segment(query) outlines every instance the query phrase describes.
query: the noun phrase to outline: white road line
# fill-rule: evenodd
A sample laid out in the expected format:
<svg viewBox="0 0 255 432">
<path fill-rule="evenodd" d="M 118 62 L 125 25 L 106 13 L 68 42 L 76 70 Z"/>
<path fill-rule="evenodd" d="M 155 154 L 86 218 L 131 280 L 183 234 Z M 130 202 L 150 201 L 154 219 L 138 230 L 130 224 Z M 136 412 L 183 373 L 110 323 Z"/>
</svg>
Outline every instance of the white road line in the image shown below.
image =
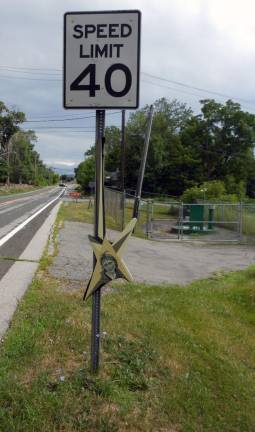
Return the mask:
<svg viewBox="0 0 255 432">
<path fill-rule="evenodd" d="M 32 197 L 25 197 L 23 198 L 10 201 L 7 202 L 3 204 L 0 204 L 0 215 L 4 214 L 5 213 L 12 212 L 12 211 L 24 206 L 26 206 L 29 204 L 42 198 L 42 196 L 41 198 L 42 193 Z M 14 205 L 8 206 L 8 204 L 12 204 L 16 202 L 18 204 Z M 49 194 L 48 196 L 50 199 L 51 194 Z M 44 194 L 45 196 L 45 191 Z M 3 209 L 1 208 L 4 207 Z"/>
<path fill-rule="evenodd" d="M 55 198 L 49 202 L 35 213 L 28 218 L 3 237 L 0 240 L 0 247 L 4 244 L 23 228 L 36 217 L 48 207 L 62 196 L 64 191 L 60 191 L 62 192 Z"/>
<path fill-rule="evenodd" d="M 41 195 L 45 195 L 50 191 L 54 192 L 54 189 L 50 189 L 52 190 L 35 191 L 31 192 L 27 192 L 20 194 L 14 194 L 14 197 L 12 197 L 9 195 L 5 196 L 7 197 L 0 196 L 0 207 L 4 206 L 17 201 L 27 201 L 31 199 L 35 199 L 41 196 Z M 6 198 L 13 198 L 2 202 L 1 198 L 5 199 Z M 31 194 L 28 196 L 26 195 Z"/>
</svg>

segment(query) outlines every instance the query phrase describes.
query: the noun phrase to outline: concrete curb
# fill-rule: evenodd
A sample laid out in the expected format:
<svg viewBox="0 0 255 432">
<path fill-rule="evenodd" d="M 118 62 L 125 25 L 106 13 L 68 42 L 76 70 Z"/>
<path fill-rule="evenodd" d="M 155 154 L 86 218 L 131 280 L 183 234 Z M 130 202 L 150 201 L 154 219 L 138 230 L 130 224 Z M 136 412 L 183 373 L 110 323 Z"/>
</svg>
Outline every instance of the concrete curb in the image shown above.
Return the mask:
<svg viewBox="0 0 255 432">
<path fill-rule="evenodd" d="M 23 296 L 34 277 L 39 265 L 39 262 L 16 261 L 13 265 L 0 281 L 0 338 L 2 337 L 8 328 L 19 301 Z M 39 261 L 42 255 L 48 240 L 51 230 L 56 218 L 61 201 L 59 201 L 52 210 L 43 224 L 38 230 L 19 258 L 21 259 Z"/>
</svg>

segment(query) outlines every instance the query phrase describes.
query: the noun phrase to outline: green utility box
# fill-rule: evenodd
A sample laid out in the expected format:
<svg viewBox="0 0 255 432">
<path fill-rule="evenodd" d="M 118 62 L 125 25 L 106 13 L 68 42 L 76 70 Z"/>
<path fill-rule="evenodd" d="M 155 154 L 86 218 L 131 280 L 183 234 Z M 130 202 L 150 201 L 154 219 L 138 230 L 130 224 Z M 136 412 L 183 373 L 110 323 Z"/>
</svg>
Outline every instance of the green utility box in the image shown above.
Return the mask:
<svg viewBox="0 0 255 432">
<path fill-rule="evenodd" d="M 203 231 L 204 223 L 204 205 L 196 204 L 198 205 L 194 205 L 190 206 L 189 222 L 189 226 L 192 231 L 194 232 L 199 231 Z"/>
<path fill-rule="evenodd" d="M 189 234 L 196 234 L 194 233 L 203 234 L 215 233 L 215 225 L 214 216 L 215 206 L 211 204 L 184 204 L 184 219 L 179 219 L 177 224 L 173 226 L 171 231 L 174 232 Z"/>
</svg>

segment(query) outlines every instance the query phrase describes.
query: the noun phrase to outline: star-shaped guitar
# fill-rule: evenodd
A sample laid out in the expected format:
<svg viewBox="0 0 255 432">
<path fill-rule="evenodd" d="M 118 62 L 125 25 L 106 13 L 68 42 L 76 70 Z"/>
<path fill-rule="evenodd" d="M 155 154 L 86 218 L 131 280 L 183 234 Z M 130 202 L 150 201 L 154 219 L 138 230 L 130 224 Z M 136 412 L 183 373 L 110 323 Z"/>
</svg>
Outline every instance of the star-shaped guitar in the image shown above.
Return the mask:
<svg viewBox="0 0 255 432">
<path fill-rule="evenodd" d="M 96 263 L 91 277 L 88 283 L 84 296 L 85 300 L 95 291 L 110 281 L 119 278 L 123 278 L 129 281 L 133 281 L 132 276 L 125 264 L 122 258 L 123 250 L 125 249 L 128 240 L 134 229 L 137 219 L 133 218 L 129 223 L 116 241 L 112 244 L 105 236 L 103 240 L 90 236 L 88 236 L 96 258 Z"/>
</svg>

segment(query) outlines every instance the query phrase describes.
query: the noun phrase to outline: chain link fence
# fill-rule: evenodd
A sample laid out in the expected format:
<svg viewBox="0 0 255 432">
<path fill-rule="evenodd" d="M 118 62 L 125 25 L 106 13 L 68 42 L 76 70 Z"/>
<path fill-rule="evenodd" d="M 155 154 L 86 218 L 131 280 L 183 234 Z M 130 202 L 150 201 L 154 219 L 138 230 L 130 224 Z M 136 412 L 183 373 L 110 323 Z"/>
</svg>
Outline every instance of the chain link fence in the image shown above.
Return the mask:
<svg viewBox="0 0 255 432">
<path fill-rule="evenodd" d="M 251 204 L 243 204 L 242 207 L 242 224 L 241 228 L 242 232 L 242 240 L 246 242 L 250 241 L 255 242 L 255 205 Z"/>
<path fill-rule="evenodd" d="M 114 223 L 119 230 L 123 229 L 125 222 L 125 193 L 121 192 L 120 191 L 108 188 L 105 188 L 105 207 L 106 217 L 110 218 Z"/>
<path fill-rule="evenodd" d="M 160 202 L 149 199 L 140 201 L 139 219 L 136 229 L 137 234 L 148 238 L 160 240 L 173 240 L 213 242 L 255 242 L 255 204 L 233 203 L 219 203 L 201 202 L 196 204 L 192 203 L 184 203 L 176 201 Z M 134 201 L 134 195 L 107 188 L 105 188 L 105 202 L 106 214 L 114 223 L 117 228 L 121 230 L 132 217 Z"/>
<path fill-rule="evenodd" d="M 173 202 L 161 204 L 153 202 L 151 206 L 149 218 L 149 238 L 162 239 L 195 240 L 213 242 L 232 242 L 234 241 L 255 242 L 255 205 L 251 204 L 235 203 L 210 203 L 206 202 L 195 204 L 177 203 Z M 162 208 L 160 215 L 158 211 L 159 204 Z"/>
<path fill-rule="evenodd" d="M 115 189 L 105 188 L 105 204 L 106 218 L 108 218 L 108 222 L 112 222 L 117 229 L 123 230 L 126 224 L 131 220 L 133 215 L 134 201 L 135 197 L 133 194 L 116 190 Z M 140 204 L 139 215 L 138 222 L 135 229 L 136 234 L 142 237 L 147 237 L 148 216 L 149 216 L 147 201 L 141 199 Z"/>
</svg>

